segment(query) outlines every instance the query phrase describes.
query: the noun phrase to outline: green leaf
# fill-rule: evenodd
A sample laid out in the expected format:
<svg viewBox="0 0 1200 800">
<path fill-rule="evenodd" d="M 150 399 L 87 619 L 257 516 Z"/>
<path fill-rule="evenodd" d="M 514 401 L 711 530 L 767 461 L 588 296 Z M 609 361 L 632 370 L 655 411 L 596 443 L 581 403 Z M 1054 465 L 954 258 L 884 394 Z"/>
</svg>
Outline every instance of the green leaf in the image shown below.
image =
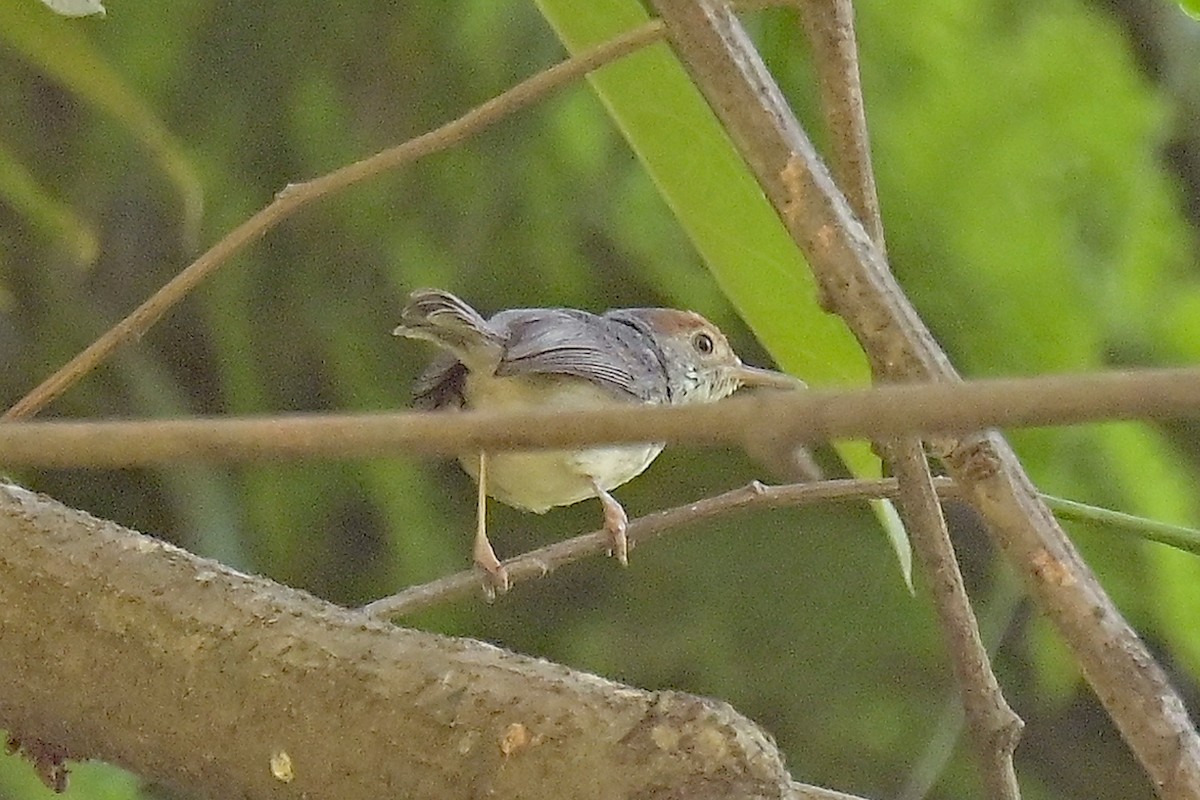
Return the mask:
<svg viewBox="0 0 1200 800">
<path fill-rule="evenodd" d="M 590 82 L 728 298 L 778 362 L 785 369 L 814 384 L 867 384 L 871 375 L 863 352 L 840 319 L 821 310 L 812 273 L 724 130 L 667 45 L 656 44 L 591 74 Z M 577 52 L 646 22 L 649 16 L 635 0 L 600 0 L 584 4 L 566 0 L 538 0 L 538 6 L 569 50 Z M 875 509 L 895 550 L 906 582 L 911 585 L 911 555 L 908 541 L 890 504 L 878 503 Z M 881 472 L 878 460 L 865 443 L 839 445 L 839 452 L 857 476 L 876 476 Z"/>
<path fill-rule="evenodd" d="M 202 188 L 180 144 L 154 113 L 125 83 L 88 39 L 80 23 L 57 17 L 27 0 L 0 0 L 0 13 L 5 21 L 0 27 L 0 40 L 18 52 L 56 81 L 94 107 L 115 119 L 154 156 L 180 196 L 183 207 L 185 239 L 190 247 L 198 238 L 203 207 Z"/>
</svg>

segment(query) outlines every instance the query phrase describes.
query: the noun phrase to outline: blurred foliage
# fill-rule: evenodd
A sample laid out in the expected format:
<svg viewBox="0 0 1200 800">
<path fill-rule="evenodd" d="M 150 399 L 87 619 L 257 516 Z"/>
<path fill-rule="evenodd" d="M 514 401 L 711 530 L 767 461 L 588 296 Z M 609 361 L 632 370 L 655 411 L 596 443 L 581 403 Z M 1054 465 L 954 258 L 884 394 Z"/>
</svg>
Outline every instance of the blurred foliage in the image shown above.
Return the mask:
<svg viewBox="0 0 1200 800">
<path fill-rule="evenodd" d="M 124 129 L 154 155 L 182 198 L 183 218 L 191 239 L 196 236 L 202 210 L 201 189 L 191 164 L 162 120 L 134 94 L 78 26 L 67 24 L 26 0 L 0 0 L 5 23 L 0 32 L 0 39 L 46 76 L 58 82 L 77 97 L 97 110 L 110 114 Z M 11 186 L 23 187 L 14 206 L 28 210 L 27 217 L 42 224 L 54 238 L 78 239 L 73 249 L 86 261 L 93 259 L 95 246 L 89 231 L 77 224 L 71 224 L 70 215 L 49 213 L 55 201 L 39 192 L 29 179 L 22 181 L 0 180 L 0 191 L 12 198 Z M 55 1 L 56 12 L 76 16 L 89 13 L 104 13 L 97 3 L 89 10 L 86 3 Z"/>
<path fill-rule="evenodd" d="M 293 4 L 286 15 L 262 5 L 177 0 L 166 14 L 156 4 L 110 4 L 108 18 L 61 19 L 31 0 L 1 0 L 44 33 L 27 45 L 0 31 L 0 328 L 0 402 L 9 403 L 94 338 L 211 243 L 286 186 L 430 129 L 562 57 L 562 47 L 533 4 L 471 0 L 450 4 Z M 892 264 L 928 323 L 966 375 L 1021 374 L 1200 361 L 1200 275 L 1196 267 L 1196 202 L 1162 156 L 1175 108 L 1158 75 L 1138 69 L 1128 37 L 1113 19 L 1076 1 L 935 0 L 904 9 L 866 0 L 857 4 L 866 98 Z M 49 413 L 70 416 L 145 416 L 398 408 L 429 352 L 388 336 L 405 293 L 420 285 L 456 290 L 485 311 L 516 305 L 692 306 L 720 323 L 749 362 L 770 361 L 725 300 L 730 278 L 714 279 L 597 97 L 581 84 L 449 152 L 354 189 L 288 221 L 224 269 L 142 340 L 61 399 Z M 922 587 L 910 598 L 867 510 L 844 507 L 731 519 L 635 550 L 629 571 L 602 561 L 563 571 L 488 608 L 475 601 L 423 615 L 420 626 L 479 637 L 643 686 L 676 688 L 725 698 L 775 733 L 798 778 L 873 796 L 895 796 L 939 735 L 952 689 Z M 358 603 L 467 563 L 474 490 L 454 464 L 399 458 L 372 462 L 21 473 L 15 477 L 64 501 L 343 603 Z M 1006 600 L 1006 573 L 967 514 L 951 514 L 980 617 L 999 617 L 998 671 L 1013 704 L 1029 724 L 1017 763 L 1028 798 L 1152 795 L 1056 638 L 1028 607 Z M 1047 492 L 1193 526 L 1200 429 L 1126 424 L 1014 435 L 1031 474 Z M 1076 539 L 1101 578 L 1192 699 L 1200 666 L 1200 564 L 1193 556 L 1079 526 Z M 674 449 L 618 494 L 634 515 L 767 476 L 740 454 Z M 799 31 L 790 12 L 772 9 L 746 19 L 770 64 L 818 142 L 823 138 Z M 492 531 L 503 555 L 596 526 L 600 510 L 590 502 L 537 517 L 493 505 Z M 737 306 L 763 335 L 800 324 L 745 282 Z M 969 757 L 957 747 L 930 796 L 958 798 L 978 790 Z M 95 770 L 70 791 L 80 797 L 137 795 L 137 782 L 111 770 Z M 44 796 L 18 759 L 0 759 L 0 797 Z M 189 195 L 177 177 L 192 171 L 208 203 L 196 240 Z M 100 64 L 110 102 L 93 97 L 80 72 Z M 169 131 L 174 169 L 144 131 Z M 88 234 L 96 241 L 90 270 L 78 269 Z"/>
</svg>

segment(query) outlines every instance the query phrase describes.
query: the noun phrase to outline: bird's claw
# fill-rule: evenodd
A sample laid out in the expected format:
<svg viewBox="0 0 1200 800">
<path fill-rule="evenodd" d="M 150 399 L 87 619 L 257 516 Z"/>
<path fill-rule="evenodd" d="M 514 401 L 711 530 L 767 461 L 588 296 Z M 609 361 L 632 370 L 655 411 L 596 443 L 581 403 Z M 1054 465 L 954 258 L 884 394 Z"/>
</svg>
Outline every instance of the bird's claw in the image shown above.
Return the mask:
<svg viewBox="0 0 1200 800">
<path fill-rule="evenodd" d="M 498 558 L 485 534 L 481 532 L 477 536 L 474 546 L 473 559 L 475 565 L 482 572 L 484 593 L 486 598 L 490 603 L 497 595 L 506 593 L 510 586 L 507 570 Z"/>
<path fill-rule="evenodd" d="M 489 603 L 494 601 L 498 595 L 506 593 L 511 586 L 507 571 L 504 566 L 497 561 L 494 565 L 481 564 L 477 560 L 476 565 L 481 573 L 481 585 L 485 599 Z"/>
<path fill-rule="evenodd" d="M 613 497 L 606 492 L 601 492 L 599 496 L 604 510 L 604 527 L 609 535 L 611 545 L 608 552 L 610 556 L 614 557 L 624 566 L 628 566 L 628 556 L 629 544 L 627 535 L 628 519 L 625 510 Z"/>
</svg>

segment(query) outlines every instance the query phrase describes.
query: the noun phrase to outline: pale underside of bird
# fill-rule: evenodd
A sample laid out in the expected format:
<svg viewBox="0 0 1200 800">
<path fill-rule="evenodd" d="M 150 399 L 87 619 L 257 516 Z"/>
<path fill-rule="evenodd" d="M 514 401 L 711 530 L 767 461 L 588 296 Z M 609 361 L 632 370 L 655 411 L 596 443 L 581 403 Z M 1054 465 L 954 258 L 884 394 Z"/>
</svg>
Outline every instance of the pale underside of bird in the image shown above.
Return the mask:
<svg viewBox="0 0 1200 800">
<path fill-rule="evenodd" d="M 744 366 L 718 328 L 696 313 L 662 308 L 618 309 L 599 315 L 567 308 L 537 308 L 500 311 L 487 320 L 453 294 L 437 290 L 421 290 L 411 293 L 394 334 L 435 342 L 442 350 L 414 385 L 414 406 L 432 410 L 570 410 L 638 404 L 676 404 L 718 401 L 745 385 L 798 389 L 804 385 L 786 374 Z M 492 590 L 506 590 L 508 578 L 485 533 L 487 495 L 508 505 L 538 513 L 594 497 L 601 501 L 614 556 L 627 564 L 626 512 L 609 492 L 642 473 L 664 448 L 662 443 L 557 450 L 460 454 L 459 461 L 479 485 L 474 561 L 488 574 Z"/>
</svg>

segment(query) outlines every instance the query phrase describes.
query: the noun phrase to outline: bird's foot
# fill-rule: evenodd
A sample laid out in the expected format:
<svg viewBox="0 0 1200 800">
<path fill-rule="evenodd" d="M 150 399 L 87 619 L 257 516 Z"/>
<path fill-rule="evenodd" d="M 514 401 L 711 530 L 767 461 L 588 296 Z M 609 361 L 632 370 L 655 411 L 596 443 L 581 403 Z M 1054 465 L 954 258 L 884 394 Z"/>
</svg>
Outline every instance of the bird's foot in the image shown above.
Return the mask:
<svg viewBox="0 0 1200 800">
<path fill-rule="evenodd" d="M 510 587 L 509 577 L 506 569 L 496 555 L 487 538 L 476 538 L 474 549 L 474 562 L 477 568 L 482 572 L 484 593 L 489 602 L 493 601 L 497 595 L 506 593 Z"/>
<path fill-rule="evenodd" d="M 626 512 L 617 500 L 609 493 L 596 485 L 598 496 L 602 504 L 604 512 L 604 528 L 608 532 L 611 543 L 609 554 L 614 557 L 624 566 L 628 566 L 628 551 L 629 547 L 627 535 L 628 519 Z"/>
</svg>

